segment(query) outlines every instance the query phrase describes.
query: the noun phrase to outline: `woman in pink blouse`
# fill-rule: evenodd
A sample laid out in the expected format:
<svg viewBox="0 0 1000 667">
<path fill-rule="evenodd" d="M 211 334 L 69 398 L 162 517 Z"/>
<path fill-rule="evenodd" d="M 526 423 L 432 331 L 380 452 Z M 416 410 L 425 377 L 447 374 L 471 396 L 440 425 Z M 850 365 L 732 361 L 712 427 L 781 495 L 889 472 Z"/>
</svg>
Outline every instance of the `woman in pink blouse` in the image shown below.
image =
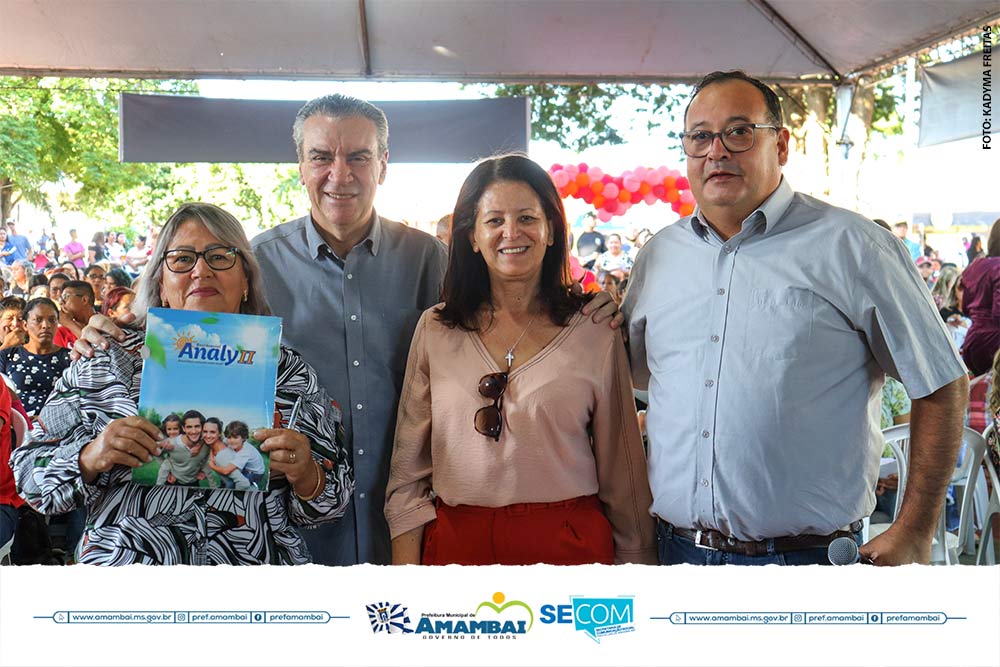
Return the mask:
<svg viewBox="0 0 1000 667">
<path fill-rule="evenodd" d="M 571 293 L 566 247 L 566 220 L 560 197 L 546 171 L 522 155 L 508 155 L 482 161 L 464 182 L 455 209 L 443 303 L 423 313 L 412 340 L 399 408 L 385 509 L 392 539 L 394 564 L 511 564 L 656 563 L 655 534 L 645 460 L 635 410 L 626 352 L 619 332 L 580 314 L 584 299 Z"/>
</svg>

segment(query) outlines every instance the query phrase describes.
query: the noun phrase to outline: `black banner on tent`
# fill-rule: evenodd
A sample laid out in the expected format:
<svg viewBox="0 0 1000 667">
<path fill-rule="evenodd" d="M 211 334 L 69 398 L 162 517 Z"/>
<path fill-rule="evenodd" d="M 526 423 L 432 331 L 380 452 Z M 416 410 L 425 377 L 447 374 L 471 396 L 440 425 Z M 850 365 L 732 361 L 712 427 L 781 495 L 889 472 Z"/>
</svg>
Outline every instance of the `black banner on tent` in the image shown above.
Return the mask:
<svg viewBox="0 0 1000 667">
<path fill-rule="evenodd" d="M 292 136 L 292 122 L 303 101 L 287 101 L 215 99 L 187 96 L 122 94 L 120 102 L 120 160 L 124 162 L 297 163 Z M 389 161 L 397 163 L 463 163 L 503 152 L 527 151 L 530 126 L 528 101 L 525 97 L 475 100 L 373 102 L 387 114 L 390 130 Z"/>
</svg>

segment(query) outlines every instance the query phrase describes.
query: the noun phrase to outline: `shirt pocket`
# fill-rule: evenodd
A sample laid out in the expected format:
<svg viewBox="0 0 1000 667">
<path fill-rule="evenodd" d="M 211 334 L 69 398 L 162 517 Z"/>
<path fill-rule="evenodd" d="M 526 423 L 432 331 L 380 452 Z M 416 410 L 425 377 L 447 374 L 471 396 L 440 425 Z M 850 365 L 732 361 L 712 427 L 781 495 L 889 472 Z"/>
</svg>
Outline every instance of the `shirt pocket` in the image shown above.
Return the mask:
<svg viewBox="0 0 1000 667">
<path fill-rule="evenodd" d="M 808 354 L 812 341 L 816 296 L 807 289 L 792 287 L 775 289 L 751 289 L 746 312 L 746 349 L 766 359 L 779 360 L 793 360 Z"/>
</svg>

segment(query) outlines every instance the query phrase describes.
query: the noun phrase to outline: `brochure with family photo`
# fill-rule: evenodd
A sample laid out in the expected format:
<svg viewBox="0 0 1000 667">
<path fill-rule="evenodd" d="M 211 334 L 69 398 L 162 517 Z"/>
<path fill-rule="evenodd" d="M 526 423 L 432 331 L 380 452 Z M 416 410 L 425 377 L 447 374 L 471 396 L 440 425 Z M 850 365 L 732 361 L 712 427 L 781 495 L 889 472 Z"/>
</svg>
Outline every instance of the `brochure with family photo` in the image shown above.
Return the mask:
<svg viewBox="0 0 1000 667">
<path fill-rule="evenodd" d="M 269 478 L 269 456 L 259 449 L 260 443 L 251 437 L 256 429 L 273 427 L 274 401 L 280 348 L 281 318 L 153 308 L 148 312 L 139 407 L 139 414 L 157 426 L 167 437 L 156 457 L 132 471 L 132 481 L 139 484 L 231 489 L 243 491 L 267 491 Z"/>
</svg>

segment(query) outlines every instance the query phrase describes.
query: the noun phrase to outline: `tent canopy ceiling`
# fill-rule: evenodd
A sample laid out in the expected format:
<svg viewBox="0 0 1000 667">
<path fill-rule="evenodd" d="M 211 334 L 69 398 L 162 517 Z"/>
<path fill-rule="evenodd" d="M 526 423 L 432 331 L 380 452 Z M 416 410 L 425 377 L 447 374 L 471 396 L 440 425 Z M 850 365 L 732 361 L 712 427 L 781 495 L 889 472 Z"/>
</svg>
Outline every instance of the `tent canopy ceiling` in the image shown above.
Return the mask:
<svg viewBox="0 0 1000 667">
<path fill-rule="evenodd" d="M 1000 15 L 996 0 L 737 0 L 182 0 L 139 2 L 132 0 L 0 0 L 0 70 L 1 74 L 204 78 L 209 77 L 360 80 L 519 81 L 692 81 L 711 70 L 739 68 L 774 82 L 808 79 L 833 80 L 859 73 L 980 25 Z"/>
</svg>

